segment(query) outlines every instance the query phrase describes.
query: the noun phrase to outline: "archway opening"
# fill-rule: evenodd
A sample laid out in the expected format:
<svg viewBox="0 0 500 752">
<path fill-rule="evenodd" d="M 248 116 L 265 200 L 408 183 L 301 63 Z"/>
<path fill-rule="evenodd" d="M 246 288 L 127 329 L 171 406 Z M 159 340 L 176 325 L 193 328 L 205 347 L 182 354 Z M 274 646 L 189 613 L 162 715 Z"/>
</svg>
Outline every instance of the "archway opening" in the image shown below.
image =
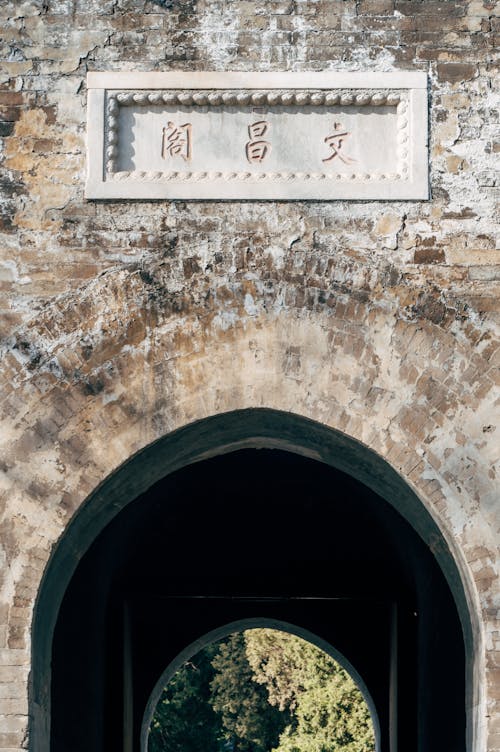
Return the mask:
<svg viewBox="0 0 500 752">
<path fill-rule="evenodd" d="M 257 626 L 257 621 L 229 625 L 215 632 L 220 637 L 205 636 L 202 649 L 198 644 L 184 650 L 182 656 L 167 668 L 151 698 L 152 709 L 145 716 L 143 748 L 150 752 L 196 752 L 236 750 L 240 752 L 291 752 L 308 752 L 312 749 L 337 750 L 341 752 L 375 752 L 378 726 L 371 699 L 350 673 L 345 661 L 329 646 L 319 647 L 317 638 L 297 635 L 293 625 Z"/>
<path fill-rule="evenodd" d="M 139 752 L 144 709 L 163 669 L 189 643 L 223 623 L 250 618 L 276 619 L 296 624 L 336 647 L 363 678 L 375 705 L 380 724 L 380 750 L 465 751 L 465 651 L 459 617 L 451 591 L 431 549 L 394 508 L 360 481 L 327 465 L 287 450 L 243 449 L 198 462 L 167 475 L 122 509 L 97 537 L 78 565 L 62 600 L 52 643 L 52 716 L 49 752 L 111 752 Z"/>
<path fill-rule="evenodd" d="M 372 451 L 346 435 L 303 417 L 267 409 L 251 409 L 216 415 L 172 432 L 131 458 L 96 489 L 76 514 L 55 548 L 42 580 L 34 613 L 30 708 L 30 748 L 33 752 L 100 751 L 140 752 L 142 722 L 149 698 L 164 668 L 190 643 L 224 623 L 256 618 L 291 623 L 336 647 L 365 683 L 380 723 L 380 752 L 401 750 L 473 752 L 478 734 L 478 684 L 475 669 L 482 639 L 471 585 L 452 539 L 446 539 L 424 505 L 400 475 Z"/>
</svg>

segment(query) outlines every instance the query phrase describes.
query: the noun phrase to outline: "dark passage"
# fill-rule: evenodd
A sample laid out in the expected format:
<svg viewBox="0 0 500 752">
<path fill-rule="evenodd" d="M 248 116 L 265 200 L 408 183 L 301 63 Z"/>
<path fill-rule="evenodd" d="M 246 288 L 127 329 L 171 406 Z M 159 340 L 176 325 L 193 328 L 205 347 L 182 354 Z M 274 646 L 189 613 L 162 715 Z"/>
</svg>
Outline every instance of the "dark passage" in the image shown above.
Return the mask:
<svg viewBox="0 0 500 752">
<path fill-rule="evenodd" d="M 381 729 L 381 752 L 388 752 L 391 735 L 405 752 L 465 752 L 465 663 L 462 633 L 452 595 L 432 554 L 407 522 L 386 502 L 356 480 L 324 464 L 282 451 L 250 448 L 201 462 L 168 476 L 118 514 L 84 556 L 68 588 L 58 618 L 53 647 L 51 752 L 139 752 L 143 714 L 153 687 L 168 664 L 185 647 L 208 632 L 235 620 L 260 617 L 285 621 L 318 635 L 341 652 L 361 675 L 375 703 Z"/>
</svg>

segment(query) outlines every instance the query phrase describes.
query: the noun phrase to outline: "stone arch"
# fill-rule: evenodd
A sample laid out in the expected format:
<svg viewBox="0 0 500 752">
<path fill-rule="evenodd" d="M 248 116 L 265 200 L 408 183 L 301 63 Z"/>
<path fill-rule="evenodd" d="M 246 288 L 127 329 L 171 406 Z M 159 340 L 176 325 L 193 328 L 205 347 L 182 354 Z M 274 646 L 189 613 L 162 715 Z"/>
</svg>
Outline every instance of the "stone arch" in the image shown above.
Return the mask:
<svg viewBox="0 0 500 752">
<path fill-rule="evenodd" d="M 250 409 L 216 416 L 180 429 L 147 447 L 102 484 L 80 509 L 60 540 L 46 570 L 36 606 L 33 636 L 33 683 L 32 693 L 34 725 L 32 730 L 35 752 L 49 750 L 48 739 L 50 720 L 49 684 L 52 638 L 58 609 L 72 575 L 85 552 L 104 527 L 129 503 L 155 482 L 178 469 L 218 455 L 249 447 L 264 447 L 279 448 L 319 460 L 355 477 L 393 505 L 431 549 L 447 579 L 455 600 L 462 625 L 467 656 L 469 731 L 470 741 L 473 733 L 473 702 L 475 666 L 480 632 L 457 561 L 435 521 L 406 482 L 380 458 L 351 438 L 299 416 L 266 409 Z"/>
<path fill-rule="evenodd" d="M 262 618 L 251 618 L 240 620 L 223 625 L 209 633 L 201 635 L 199 639 L 189 645 L 166 667 L 151 694 L 144 716 L 141 733 L 141 752 L 147 752 L 147 734 L 157 704 L 164 688 L 181 665 L 199 651 L 208 645 L 234 633 L 254 628 L 267 628 L 285 632 L 300 637 L 318 647 L 330 656 L 347 671 L 357 684 L 369 709 L 375 736 L 376 752 L 380 752 L 380 726 L 374 702 L 363 679 L 356 670 L 344 656 L 330 644 L 308 630 L 287 622 Z"/>
<path fill-rule="evenodd" d="M 301 280 L 271 278 L 266 290 L 241 277 L 230 285 L 218 284 L 208 275 L 194 280 L 189 292 L 181 291 L 161 264 L 110 272 L 93 281 L 76 296 L 61 297 L 8 344 L 3 374 L 3 437 L 4 559 L 7 564 L 2 601 L 20 604 L 9 611 L 8 645 L 24 652 L 30 661 L 29 638 L 32 611 L 46 563 L 59 538 L 63 541 L 70 520 L 86 509 L 89 499 L 103 500 L 116 470 L 166 435 L 176 436 L 183 426 L 198 425 L 207 418 L 248 410 L 260 415 L 294 413 L 313 423 L 366 447 L 404 479 L 453 552 L 455 578 L 461 579 L 470 619 L 477 675 L 476 696 L 468 704 L 473 707 L 475 748 L 485 750 L 484 717 L 488 685 L 484 636 L 494 630 L 489 614 L 494 588 L 494 541 L 492 533 L 496 484 L 487 429 L 493 391 L 493 350 L 472 319 L 459 333 L 454 325 L 456 312 L 447 301 L 426 299 L 426 291 L 413 292 L 392 277 L 362 276 L 349 289 L 319 272 L 304 285 Z M 218 298 L 216 314 L 205 306 L 206 295 Z M 314 450 L 320 458 L 325 449 L 318 445 Z"/>
</svg>

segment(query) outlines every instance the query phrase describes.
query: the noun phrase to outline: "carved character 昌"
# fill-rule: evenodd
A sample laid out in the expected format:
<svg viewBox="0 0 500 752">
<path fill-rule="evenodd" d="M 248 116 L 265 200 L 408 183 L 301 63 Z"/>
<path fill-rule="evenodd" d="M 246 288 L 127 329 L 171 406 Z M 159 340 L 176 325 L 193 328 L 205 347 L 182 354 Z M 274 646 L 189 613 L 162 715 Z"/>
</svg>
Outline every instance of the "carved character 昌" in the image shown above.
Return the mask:
<svg viewBox="0 0 500 752">
<path fill-rule="evenodd" d="M 249 163 L 261 163 L 270 152 L 272 148 L 270 142 L 262 139 L 270 127 L 270 124 L 266 121 L 257 121 L 248 127 L 249 140 L 246 144 L 246 156 Z"/>
</svg>

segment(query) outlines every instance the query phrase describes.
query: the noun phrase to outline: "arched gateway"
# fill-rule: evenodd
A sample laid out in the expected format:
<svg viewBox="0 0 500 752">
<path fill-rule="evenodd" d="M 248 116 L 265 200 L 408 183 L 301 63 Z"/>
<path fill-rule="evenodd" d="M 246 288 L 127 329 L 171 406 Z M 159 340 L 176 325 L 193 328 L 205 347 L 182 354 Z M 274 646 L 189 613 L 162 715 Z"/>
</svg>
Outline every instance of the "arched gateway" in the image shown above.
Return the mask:
<svg viewBox="0 0 500 752">
<path fill-rule="evenodd" d="M 413 2 L 406 0 L 245 0 L 26 0 L 0 2 L 5 52 L 0 67 L 0 752 L 139 752 L 145 708 L 162 671 L 193 642 L 236 621 L 258 619 L 285 622 L 316 636 L 345 656 L 368 690 L 380 725 L 380 752 L 499 752 L 499 618 L 498 294 L 497 181 L 493 161 L 495 8 L 491 1 Z"/>
<path fill-rule="evenodd" d="M 44 752 L 119 750 L 138 752 L 144 715 L 154 687 L 165 669 L 189 644 L 233 621 L 257 619 L 285 621 L 316 635 L 346 657 L 370 693 L 380 723 L 379 750 L 472 752 L 477 735 L 475 663 L 480 649 L 479 630 L 460 553 L 406 480 L 375 452 L 341 432 L 295 414 L 269 409 L 256 408 L 219 414 L 173 431 L 133 456 L 93 492 L 75 515 L 60 539 L 45 572 L 35 608 L 31 697 L 33 751 Z"/>
</svg>

